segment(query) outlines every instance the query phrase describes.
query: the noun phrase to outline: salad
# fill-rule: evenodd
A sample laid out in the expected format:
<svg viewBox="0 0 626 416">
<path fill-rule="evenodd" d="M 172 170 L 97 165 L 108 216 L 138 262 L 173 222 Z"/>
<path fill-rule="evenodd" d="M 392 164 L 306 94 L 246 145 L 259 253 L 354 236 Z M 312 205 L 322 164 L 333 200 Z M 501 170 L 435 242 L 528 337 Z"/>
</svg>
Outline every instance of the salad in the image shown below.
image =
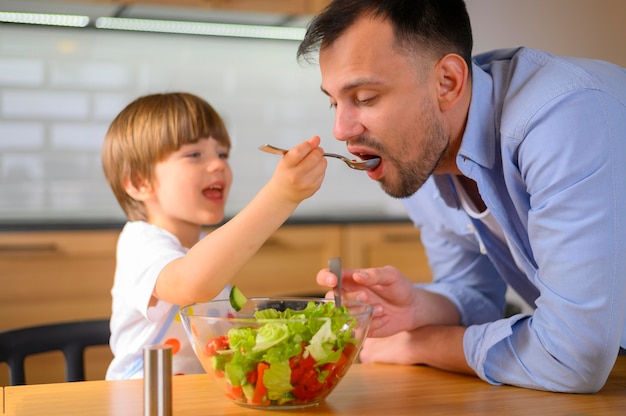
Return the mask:
<svg viewBox="0 0 626 416">
<path fill-rule="evenodd" d="M 333 302 L 321 303 L 310 301 L 304 310 L 287 309 L 281 312 L 273 308 L 255 311 L 254 316 L 257 325 L 232 327 L 226 335 L 213 338 L 205 344 L 203 354 L 211 360 L 209 367 L 216 377 L 224 378 L 227 396 L 238 403 L 255 406 L 283 406 L 312 404 L 322 400 L 342 377 L 357 353 L 357 343 L 352 330 L 356 323 L 345 306 L 336 308 Z"/>
</svg>

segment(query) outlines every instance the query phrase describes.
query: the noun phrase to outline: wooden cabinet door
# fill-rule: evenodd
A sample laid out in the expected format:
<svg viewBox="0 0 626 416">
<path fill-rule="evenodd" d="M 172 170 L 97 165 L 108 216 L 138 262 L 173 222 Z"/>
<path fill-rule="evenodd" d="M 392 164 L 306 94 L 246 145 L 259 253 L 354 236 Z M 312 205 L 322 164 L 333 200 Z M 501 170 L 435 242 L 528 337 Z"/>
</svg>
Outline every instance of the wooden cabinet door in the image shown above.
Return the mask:
<svg viewBox="0 0 626 416">
<path fill-rule="evenodd" d="M 109 317 L 111 312 L 111 291 L 115 265 L 115 249 L 119 230 L 89 231 L 76 231 L 22 232 L 0 233 L 0 329 L 71 320 Z M 25 363 L 27 382 L 31 384 L 61 382 L 65 380 L 63 354 L 59 351 L 28 357 Z M 88 380 L 103 379 L 112 356 L 110 349 L 106 346 L 96 346 L 86 349 L 86 376 Z M 3 362 L 0 366 L 0 385 L 8 385 L 8 367 Z"/>
<path fill-rule="evenodd" d="M 240 287 L 244 294 L 249 297 L 293 295 L 310 295 L 323 294 L 326 290 L 315 283 L 316 275 L 319 270 L 326 267 L 329 258 L 341 256 L 341 226 L 329 225 L 285 225 L 278 230 L 262 247 L 235 277 L 233 283 Z"/>
<path fill-rule="evenodd" d="M 401 223 L 351 224 L 344 226 L 343 250 L 344 262 L 344 267 L 378 267 L 388 265 L 395 266 L 406 276 L 415 282 L 429 282 L 433 279 L 424 249 L 420 239 L 419 232 L 412 223 Z"/>
<path fill-rule="evenodd" d="M 111 316 L 111 299 L 110 292 L 114 276 L 116 244 L 119 230 L 87 231 L 76 231 L 26 232 L 0 233 L 0 307 L 0 329 L 18 326 L 85 318 L 98 318 Z"/>
</svg>

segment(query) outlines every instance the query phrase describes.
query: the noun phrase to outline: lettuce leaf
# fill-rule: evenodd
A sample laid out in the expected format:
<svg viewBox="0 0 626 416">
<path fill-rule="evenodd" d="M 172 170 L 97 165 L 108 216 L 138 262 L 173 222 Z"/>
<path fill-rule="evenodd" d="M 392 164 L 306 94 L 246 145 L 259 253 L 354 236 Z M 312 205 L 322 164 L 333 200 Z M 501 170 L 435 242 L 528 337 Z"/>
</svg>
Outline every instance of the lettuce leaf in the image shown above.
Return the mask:
<svg viewBox="0 0 626 416">
<path fill-rule="evenodd" d="M 320 364 L 328 362 L 333 362 L 337 361 L 341 352 L 333 351 L 337 337 L 332 331 L 330 318 L 328 319 L 311 339 L 309 345 L 304 349 Z"/>
<path fill-rule="evenodd" d="M 290 383 L 291 374 L 291 370 L 288 359 L 287 361 L 277 362 L 272 363 L 268 369 L 264 373 L 263 381 L 268 391 L 268 398 L 271 400 L 278 400 L 291 391 L 293 387 Z"/>
</svg>

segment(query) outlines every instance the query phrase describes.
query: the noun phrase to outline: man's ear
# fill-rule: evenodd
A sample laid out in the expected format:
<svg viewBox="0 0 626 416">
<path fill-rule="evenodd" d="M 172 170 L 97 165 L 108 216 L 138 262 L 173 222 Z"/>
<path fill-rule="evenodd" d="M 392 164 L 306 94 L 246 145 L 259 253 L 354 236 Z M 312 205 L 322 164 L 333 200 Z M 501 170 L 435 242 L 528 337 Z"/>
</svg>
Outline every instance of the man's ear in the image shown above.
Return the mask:
<svg viewBox="0 0 626 416">
<path fill-rule="evenodd" d="M 132 174 L 127 176 L 124 180 L 124 188 L 126 192 L 129 196 L 135 200 L 140 201 L 145 201 L 152 193 L 152 187 L 150 183 L 145 179 L 136 174 Z"/>
<path fill-rule="evenodd" d="M 465 61 L 462 57 L 456 54 L 448 54 L 439 60 L 436 65 L 436 69 L 438 84 L 438 98 L 440 110 L 443 112 L 451 109 L 462 97 L 467 86 L 469 70 Z"/>
</svg>

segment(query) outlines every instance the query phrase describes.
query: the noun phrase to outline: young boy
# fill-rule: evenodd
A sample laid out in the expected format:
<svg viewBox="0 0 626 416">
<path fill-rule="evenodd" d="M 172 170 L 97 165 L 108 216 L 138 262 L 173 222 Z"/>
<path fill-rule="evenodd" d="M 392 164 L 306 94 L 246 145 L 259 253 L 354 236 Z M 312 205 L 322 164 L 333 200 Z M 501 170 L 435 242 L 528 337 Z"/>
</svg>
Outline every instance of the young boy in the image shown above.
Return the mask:
<svg viewBox="0 0 626 416">
<path fill-rule="evenodd" d="M 173 348 L 173 374 L 200 373 L 204 371 L 197 360 L 178 316 L 179 306 L 228 296 L 228 283 L 269 237 L 288 219 L 300 202 L 314 194 L 320 187 L 324 177 L 326 165 L 319 137 L 313 137 L 290 150 L 279 162 L 271 179 L 239 214 L 206 236 L 202 235 L 201 226 L 218 224 L 223 221 L 225 204 L 232 181 L 232 172 L 228 162 L 230 139 L 222 119 L 206 101 L 189 93 L 169 93 L 144 96 L 129 104 L 113 121 L 104 140 L 102 155 L 103 168 L 106 178 L 128 219 L 119 237 L 115 277 L 112 290 L 111 347 L 114 357 L 106 375 L 107 379 L 141 378 L 143 374 L 143 346 L 168 342 Z"/>
</svg>

